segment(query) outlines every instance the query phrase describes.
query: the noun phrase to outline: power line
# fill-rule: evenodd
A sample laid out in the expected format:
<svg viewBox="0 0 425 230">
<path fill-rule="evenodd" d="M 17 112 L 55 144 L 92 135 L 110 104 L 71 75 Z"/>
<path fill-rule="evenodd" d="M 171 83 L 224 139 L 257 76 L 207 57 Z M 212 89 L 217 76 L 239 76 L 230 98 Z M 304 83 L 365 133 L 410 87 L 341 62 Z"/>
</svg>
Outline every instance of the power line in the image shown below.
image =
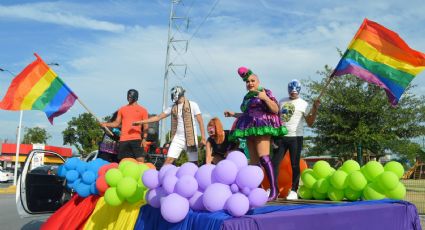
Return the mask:
<svg viewBox="0 0 425 230">
<path fill-rule="evenodd" d="M 216 1 L 206 16 L 201 23 L 196 29 L 195 31 L 190 38 L 189 41 L 189 43 L 191 39 L 192 41 L 192 39 L 197 33 L 208 17 L 209 17 L 216 7 L 220 0 L 216 0 Z"/>
</svg>

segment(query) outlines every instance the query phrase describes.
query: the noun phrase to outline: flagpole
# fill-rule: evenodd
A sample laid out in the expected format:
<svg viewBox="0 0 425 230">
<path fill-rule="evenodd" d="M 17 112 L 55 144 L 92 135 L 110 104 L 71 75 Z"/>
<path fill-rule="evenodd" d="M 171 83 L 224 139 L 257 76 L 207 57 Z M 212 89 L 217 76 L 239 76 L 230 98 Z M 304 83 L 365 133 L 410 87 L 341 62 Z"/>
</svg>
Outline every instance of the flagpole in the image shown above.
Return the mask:
<svg viewBox="0 0 425 230">
<path fill-rule="evenodd" d="M 24 111 L 20 110 L 20 115 L 18 127 L 17 141 L 16 146 L 15 164 L 14 173 L 14 180 L 13 185 L 15 185 L 16 187 L 18 175 L 19 154 L 20 150 L 20 142 L 21 130 L 22 124 L 23 112 Z"/>
<path fill-rule="evenodd" d="M 95 117 L 95 118 L 100 124 L 101 120 L 96 116 L 95 116 L 93 112 L 78 98 L 77 97 L 78 102 L 94 117 Z M 108 134 L 112 136 L 115 135 L 108 129 L 110 128 L 105 127 L 104 128 Z"/>
</svg>

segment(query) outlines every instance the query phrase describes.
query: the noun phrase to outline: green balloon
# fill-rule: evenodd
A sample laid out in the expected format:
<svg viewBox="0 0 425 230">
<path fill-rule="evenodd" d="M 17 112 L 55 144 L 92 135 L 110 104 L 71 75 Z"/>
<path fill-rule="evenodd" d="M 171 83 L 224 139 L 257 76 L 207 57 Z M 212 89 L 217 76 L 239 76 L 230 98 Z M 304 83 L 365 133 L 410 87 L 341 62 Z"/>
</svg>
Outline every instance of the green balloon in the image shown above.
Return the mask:
<svg viewBox="0 0 425 230">
<path fill-rule="evenodd" d="M 121 205 L 124 200 L 124 199 L 117 194 L 117 191 L 115 187 L 111 187 L 107 189 L 104 195 L 105 202 L 111 206 L 117 206 Z"/>
<path fill-rule="evenodd" d="M 332 171 L 333 171 L 331 166 L 330 166 L 328 162 L 321 160 L 315 163 L 313 167 L 313 171 L 314 171 L 318 178 L 324 178 L 330 175 L 331 175 Z"/>
<path fill-rule="evenodd" d="M 131 177 L 135 180 L 137 181 L 141 176 L 141 170 L 137 163 L 130 162 L 130 164 L 126 164 L 125 167 L 122 172 L 124 177 Z"/>
<path fill-rule="evenodd" d="M 322 193 L 318 192 L 314 189 L 313 188 L 312 195 L 313 193 L 313 198 L 317 200 L 326 200 L 327 196 L 327 193 Z"/>
<path fill-rule="evenodd" d="M 137 186 L 137 187 L 133 195 L 125 199 L 130 203 L 133 204 L 143 199 L 144 195 L 145 189 L 141 188 L 143 187 Z"/>
<path fill-rule="evenodd" d="M 327 194 L 330 200 L 335 201 L 339 201 L 343 200 L 344 196 L 344 190 L 337 189 L 331 186 L 330 186 L 328 190 Z"/>
<path fill-rule="evenodd" d="M 383 167 L 379 162 L 375 161 L 370 161 L 362 168 L 362 172 L 363 174 L 369 182 L 374 182 L 379 175 L 383 172 L 384 172 L 384 168 Z"/>
<path fill-rule="evenodd" d="M 367 180 L 363 174 L 359 171 L 355 171 L 348 175 L 347 180 L 348 187 L 355 191 L 359 191 L 360 192 L 365 188 L 367 184 Z"/>
<path fill-rule="evenodd" d="M 391 190 L 386 192 L 387 197 L 392 199 L 396 199 L 399 200 L 404 199 L 404 198 L 406 194 L 406 189 L 403 183 L 399 182 L 395 189 Z"/>
<path fill-rule="evenodd" d="M 347 176 L 348 176 L 346 172 L 341 170 L 338 170 L 330 176 L 330 182 L 333 187 L 337 189 L 342 190 L 346 188 L 347 186 Z"/>
<path fill-rule="evenodd" d="M 140 177 L 137 182 L 138 187 L 142 187 L 144 190 L 149 189 L 143 184 L 142 177 Z"/>
<path fill-rule="evenodd" d="M 317 181 L 315 184 L 314 188 L 317 192 L 326 194 L 330 186 L 329 181 L 327 178 L 322 178 L 318 180 Z"/>
<path fill-rule="evenodd" d="M 404 169 L 402 165 L 398 162 L 394 161 L 390 161 L 385 164 L 384 169 L 386 171 L 390 171 L 394 173 L 398 176 L 399 180 L 404 174 Z"/>
<path fill-rule="evenodd" d="M 115 187 L 118 183 L 123 177 L 123 176 L 120 170 L 116 168 L 111 168 L 113 169 L 109 169 L 105 175 L 106 182 L 107 182 L 110 187 Z"/>
<path fill-rule="evenodd" d="M 118 182 L 117 187 L 117 192 L 121 197 L 126 198 L 131 197 L 135 192 L 137 187 L 137 183 L 136 180 L 131 177 L 124 177 Z"/>
<path fill-rule="evenodd" d="M 360 166 L 357 161 L 352 160 L 349 160 L 345 161 L 341 167 L 341 170 L 345 171 L 348 174 L 352 173 L 352 172 L 360 170 Z"/>
<path fill-rule="evenodd" d="M 313 197 L 312 190 L 303 185 L 299 187 L 298 191 L 298 195 L 303 199 L 311 199 Z"/>
<path fill-rule="evenodd" d="M 361 196 L 362 195 L 362 191 L 356 191 L 352 189 L 349 187 L 344 190 L 344 194 L 347 199 L 351 201 L 355 201 L 358 200 Z"/>
<path fill-rule="evenodd" d="M 367 185 L 363 191 L 363 195 L 366 200 L 378 200 L 383 199 L 386 197 L 383 190 L 381 189 L 377 183 L 371 183 Z"/>
<path fill-rule="evenodd" d="M 139 164 L 140 172 L 142 174 L 143 176 L 143 174 L 146 170 L 151 169 L 145 164 Z"/>
<path fill-rule="evenodd" d="M 390 171 L 386 171 L 382 173 L 377 177 L 377 181 L 379 185 L 383 190 L 388 191 L 395 189 L 398 186 L 399 180 L 398 176 L 394 173 Z"/>
<path fill-rule="evenodd" d="M 301 179 L 303 183 L 303 185 L 310 189 L 312 189 L 317 180 L 314 171 L 311 169 L 307 169 L 303 171 L 301 175 Z"/>
<path fill-rule="evenodd" d="M 131 161 L 126 160 L 124 161 L 120 161 L 120 162 L 118 167 L 121 172 L 124 172 L 124 169 L 128 166 L 126 165 L 132 164 L 136 164 L 135 162 L 131 162 Z"/>
</svg>

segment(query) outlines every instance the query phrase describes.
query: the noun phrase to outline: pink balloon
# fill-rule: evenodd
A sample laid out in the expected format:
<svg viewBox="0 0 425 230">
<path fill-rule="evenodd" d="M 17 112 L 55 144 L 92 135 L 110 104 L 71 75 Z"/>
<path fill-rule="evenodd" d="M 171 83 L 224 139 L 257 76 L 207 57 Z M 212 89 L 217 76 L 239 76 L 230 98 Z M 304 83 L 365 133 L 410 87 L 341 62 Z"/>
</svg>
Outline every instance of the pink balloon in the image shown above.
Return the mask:
<svg viewBox="0 0 425 230">
<path fill-rule="evenodd" d="M 198 189 L 198 184 L 196 180 L 193 176 L 187 175 L 182 175 L 178 180 L 175 185 L 174 191 L 178 194 L 186 198 L 189 198 L 193 196 Z"/>
<path fill-rule="evenodd" d="M 161 214 L 163 218 L 167 221 L 171 223 L 176 223 L 182 221 L 187 215 L 189 211 L 189 201 L 185 198 L 175 193 L 173 193 L 162 199 L 161 205 Z"/>
<path fill-rule="evenodd" d="M 237 167 L 232 161 L 228 160 L 221 160 L 214 169 L 212 173 L 212 177 L 214 182 L 222 183 L 225 184 L 230 185 L 230 184 L 234 183 L 235 180 L 238 173 L 238 171 Z"/>
<path fill-rule="evenodd" d="M 195 177 L 198 183 L 198 185 L 201 190 L 205 190 L 208 186 L 212 184 L 212 172 L 213 170 L 216 166 L 212 164 L 204 164 L 206 165 L 202 165 L 198 170 L 195 175 Z"/>
<path fill-rule="evenodd" d="M 250 192 L 248 197 L 250 206 L 253 208 L 260 207 L 264 206 L 266 204 L 268 197 L 267 193 L 264 189 L 260 188 L 255 188 Z"/>
<path fill-rule="evenodd" d="M 245 167 L 241 169 L 240 169 L 236 177 L 236 184 L 241 188 L 247 187 L 251 189 L 257 188 L 261 183 L 264 177 L 263 171 L 260 167 L 252 165 L 249 165 Z"/>
<path fill-rule="evenodd" d="M 190 208 L 197 211 L 205 210 L 205 208 L 203 202 L 203 193 L 199 191 L 196 191 L 194 195 L 189 199 Z"/>
<path fill-rule="evenodd" d="M 211 212 L 222 210 L 224 207 L 228 198 L 232 195 L 232 193 L 229 186 L 224 184 L 218 183 L 214 183 L 207 187 L 207 188 L 204 193 L 203 198 L 203 203 L 206 209 Z"/>
<path fill-rule="evenodd" d="M 240 151 L 232 151 L 227 155 L 226 159 L 231 161 L 237 166 L 238 170 L 242 168 L 247 166 L 248 165 L 248 161 L 245 155 L 245 154 Z"/>
<path fill-rule="evenodd" d="M 244 195 L 240 193 L 235 193 L 229 197 L 226 203 L 226 208 L 229 213 L 233 216 L 238 217 L 245 215 L 248 212 L 249 208 L 249 202 L 248 198 Z"/>
</svg>

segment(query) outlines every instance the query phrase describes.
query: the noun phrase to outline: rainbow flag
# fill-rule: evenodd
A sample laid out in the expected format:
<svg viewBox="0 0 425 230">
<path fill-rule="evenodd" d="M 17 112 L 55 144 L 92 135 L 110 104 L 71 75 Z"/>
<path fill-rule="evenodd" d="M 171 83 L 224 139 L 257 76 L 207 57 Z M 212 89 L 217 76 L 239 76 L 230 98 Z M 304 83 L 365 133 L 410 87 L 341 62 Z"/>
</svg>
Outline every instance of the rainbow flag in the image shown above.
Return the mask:
<svg viewBox="0 0 425 230">
<path fill-rule="evenodd" d="M 370 83 L 377 85 L 385 90 L 390 102 L 394 106 L 396 106 L 401 96 L 409 84 L 425 67 L 425 54 L 412 49 L 400 38 L 398 34 L 390 30 L 375 22 L 365 19 L 337 66 L 332 76 L 339 76 L 347 74 L 352 74 Z"/>
<path fill-rule="evenodd" d="M 36 54 L 34 54 L 37 59 L 26 67 L 23 71 L 14 78 L 3 99 L 0 103 L 0 109 L 7 110 L 39 110 L 44 111 L 50 122 L 52 125 L 54 118 L 66 112 L 74 103 L 77 97 L 69 88 L 45 62 Z"/>
</svg>

